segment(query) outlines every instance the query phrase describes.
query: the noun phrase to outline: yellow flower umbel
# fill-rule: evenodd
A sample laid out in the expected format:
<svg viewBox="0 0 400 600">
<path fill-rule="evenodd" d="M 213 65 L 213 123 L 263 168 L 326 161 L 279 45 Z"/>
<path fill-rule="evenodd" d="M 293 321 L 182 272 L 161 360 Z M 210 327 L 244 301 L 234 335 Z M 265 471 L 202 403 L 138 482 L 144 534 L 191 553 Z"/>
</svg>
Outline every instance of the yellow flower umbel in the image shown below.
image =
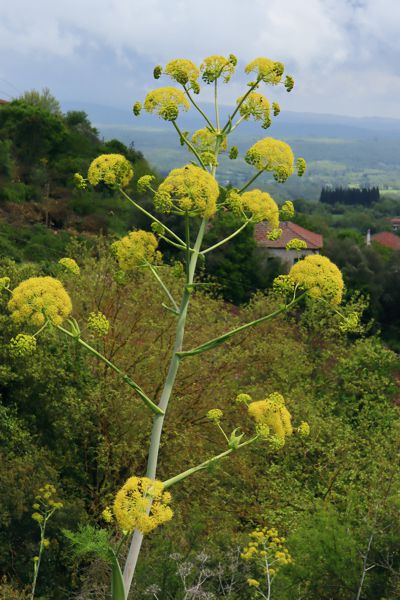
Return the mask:
<svg viewBox="0 0 400 600">
<path fill-rule="evenodd" d="M 190 105 L 183 91 L 177 88 L 171 87 L 163 87 L 154 90 L 148 93 L 145 100 L 144 105 L 145 110 L 150 113 L 155 113 L 163 119 L 169 121 L 175 121 L 179 114 L 179 107 L 181 107 L 187 111 Z"/>
<path fill-rule="evenodd" d="M 173 79 L 182 85 L 186 85 L 189 81 L 191 83 L 196 82 L 200 75 L 200 72 L 196 65 L 190 60 L 186 59 L 174 59 L 167 64 L 165 68 L 165 73 Z"/>
<path fill-rule="evenodd" d="M 267 426 L 271 433 L 272 441 L 276 440 L 280 446 L 284 445 L 286 436 L 291 436 L 293 432 L 291 421 L 291 416 L 285 405 L 285 401 L 282 395 L 278 393 L 271 393 L 266 399 L 253 402 L 248 405 L 248 413 L 256 422 L 257 426 L 263 429 Z"/>
<path fill-rule="evenodd" d="M 111 247 L 115 255 L 120 267 L 124 271 L 129 271 L 146 265 L 146 263 L 153 263 L 161 259 L 161 254 L 157 251 L 158 243 L 157 239 L 153 233 L 141 230 L 131 232 L 120 240 L 113 243 Z"/>
<path fill-rule="evenodd" d="M 173 169 L 166 178 L 160 185 L 154 199 L 156 208 L 162 212 L 174 212 L 177 214 L 183 214 L 188 213 L 190 217 L 200 215 L 206 217 L 212 217 L 215 213 L 217 209 L 216 203 L 219 195 L 219 188 L 217 183 L 210 173 L 194 165 L 186 165 L 185 167 Z"/>
<path fill-rule="evenodd" d="M 299 250 L 306 249 L 307 247 L 307 243 L 303 240 L 296 238 L 291 239 L 286 245 L 286 250 Z"/>
<path fill-rule="evenodd" d="M 223 75 L 224 83 L 229 81 L 234 72 L 237 61 L 235 57 L 231 55 L 227 58 L 220 55 L 211 55 L 213 56 L 206 57 L 200 67 L 200 70 L 202 74 L 202 78 L 208 85 Z"/>
<path fill-rule="evenodd" d="M 61 266 L 62 266 L 68 271 L 78 276 L 80 275 L 80 268 L 79 266 L 74 259 L 66 257 L 63 258 L 62 258 L 58 261 Z"/>
<path fill-rule="evenodd" d="M 95 186 L 101 183 L 103 183 L 111 187 L 117 186 L 126 187 L 133 177 L 133 170 L 131 164 L 123 155 L 117 154 L 103 154 L 92 161 L 88 171 L 88 180 L 91 185 Z"/>
<path fill-rule="evenodd" d="M 266 129 L 271 125 L 270 110 L 270 105 L 268 99 L 263 95 L 252 91 L 244 101 L 240 108 L 240 113 L 246 121 L 252 116 L 255 121 L 263 121 L 262 127 Z M 241 103 L 242 97 L 237 99 L 237 103 Z"/>
<path fill-rule="evenodd" d="M 88 317 L 88 329 L 93 333 L 101 337 L 105 336 L 109 333 L 110 324 L 106 316 L 102 312 L 98 311 L 99 312 L 91 312 Z"/>
<path fill-rule="evenodd" d="M 284 70 L 284 66 L 282 63 L 273 61 L 267 58 L 256 58 L 248 64 L 245 68 L 245 72 L 249 73 L 253 72 L 256 73 L 257 79 L 261 80 L 265 82 L 273 85 L 277 85 L 281 81 Z"/>
<path fill-rule="evenodd" d="M 171 495 L 167 492 L 163 492 L 163 482 L 146 478 L 131 477 L 117 493 L 114 504 L 114 514 L 117 522 L 121 530 L 128 532 L 138 529 L 141 533 L 146 534 L 167 521 L 171 520 L 173 513 L 169 505 L 171 500 Z"/>
<path fill-rule="evenodd" d="M 340 304 L 343 295 L 344 285 L 342 275 L 337 266 L 326 257 L 318 255 L 311 255 L 296 263 L 290 270 L 289 275 L 293 281 L 306 291 L 311 297 L 324 299 L 335 305 Z"/>
<path fill-rule="evenodd" d="M 294 172 L 294 158 L 293 151 L 287 143 L 270 137 L 267 137 L 255 143 L 247 152 L 245 156 L 246 162 L 255 167 L 258 171 L 264 170 L 272 172 L 276 181 L 283 182 Z"/>
<path fill-rule="evenodd" d="M 25 357 L 31 355 L 35 352 L 37 344 L 36 343 L 36 338 L 33 336 L 25 334 L 19 334 L 15 338 L 10 339 L 10 351 L 11 355 L 18 358 Z"/>
<path fill-rule="evenodd" d="M 192 136 L 192 144 L 196 149 L 205 165 L 217 166 L 218 165 L 216 153 L 215 155 L 217 137 L 215 132 L 211 132 L 208 128 L 204 128 L 196 131 Z M 225 151 L 227 147 L 227 142 L 226 137 L 220 141 L 218 149 L 219 153 Z"/>
<path fill-rule="evenodd" d="M 268 221 L 272 229 L 276 229 L 279 224 L 279 210 L 277 205 L 269 194 L 258 189 L 256 189 L 243 193 L 241 196 L 242 206 L 244 211 L 251 214 L 252 222 L 257 223 L 264 221 Z"/>
<path fill-rule="evenodd" d="M 8 304 L 8 308 L 11 313 L 11 317 L 16 323 L 20 324 L 24 323 L 35 326 L 41 326 L 48 320 L 54 324 L 59 325 L 68 317 L 72 310 L 72 304 L 68 294 L 59 280 L 51 277 L 34 277 L 26 280 L 19 284 L 12 293 L 12 297 Z"/>
</svg>

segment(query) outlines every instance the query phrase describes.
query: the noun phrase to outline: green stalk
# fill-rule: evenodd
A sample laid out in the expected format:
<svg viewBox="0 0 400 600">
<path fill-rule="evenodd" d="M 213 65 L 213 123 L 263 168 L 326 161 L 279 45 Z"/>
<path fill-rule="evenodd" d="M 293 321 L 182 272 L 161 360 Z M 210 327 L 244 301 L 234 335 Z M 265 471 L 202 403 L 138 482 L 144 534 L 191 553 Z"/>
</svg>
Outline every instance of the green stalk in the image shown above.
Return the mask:
<svg viewBox="0 0 400 600">
<path fill-rule="evenodd" d="M 249 89 L 243 97 L 232 114 L 232 115 L 229 116 L 228 121 L 222 130 L 222 133 L 226 133 L 224 132 L 229 128 L 229 124 L 233 121 L 233 119 L 239 110 L 241 106 L 246 99 L 249 95 L 259 84 L 259 80 L 257 80 Z"/>
<path fill-rule="evenodd" d="M 238 192 L 239 194 L 246 190 L 264 171 L 265 170 L 260 170 L 262 171 L 258 171 Z"/>
<path fill-rule="evenodd" d="M 205 165 L 202 160 L 199 154 L 193 145 L 188 140 L 186 136 L 185 137 L 176 123 L 176 121 L 172 121 L 172 123 L 178 133 L 180 137 L 196 157 L 204 170 L 207 170 Z"/>
<path fill-rule="evenodd" d="M 153 265 L 147 262 L 147 264 L 149 267 L 151 271 L 163 290 L 171 302 L 175 310 L 175 311 L 179 311 L 178 306 L 176 302 L 168 288 L 164 283 L 159 275 Z"/>
<path fill-rule="evenodd" d="M 201 254 L 203 255 L 209 252 L 226 243 L 235 237 L 250 223 L 250 219 L 249 219 L 239 228 L 234 232 L 230 235 L 219 242 L 208 248 L 202 251 Z"/>
<path fill-rule="evenodd" d="M 216 78 L 214 82 L 214 102 L 215 106 L 216 124 L 216 128 L 219 133 L 220 130 L 219 110 L 218 108 L 218 94 L 217 85 L 218 79 Z"/>
<path fill-rule="evenodd" d="M 163 483 L 165 489 L 166 489 L 188 477 L 193 474 L 201 470 L 205 469 L 212 463 L 222 459 L 227 456 L 233 452 L 242 448 L 254 442 L 258 439 L 258 435 L 238 445 L 237 448 L 231 448 L 215 456 L 214 456 L 200 464 L 185 471 L 169 479 Z"/>
<path fill-rule="evenodd" d="M 282 313 L 286 312 L 302 299 L 305 294 L 302 294 L 286 305 L 267 315 L 252 321 L 232 330 L 205 343 L 191 350 L 178 352 L 179 358 L 184 358 L 202 353 L 203 352 L 210 350 L 223 343 L 233 336 L 248 328 L 271 319 Z"/>
<path fill-rule="evenodd" d="M 148 407 L 157 415 L 163 415 L 163 411 L 148 397 L 139 385 L 134 382 L 131 378 L 99 352 L 82 339 L 66 329 L 59 325 L 54 326 L 63 333 L 73 339 L 103 362 L 115 372 L 120 375 L 125 382 L 132 388 L 133 388 Z"/>
<path fill-rule="evenodd" d="M 172 236 L 182 245 L 184 245 L 184 241 L 176 234 L 163 223 L 145 209 L 140 205 L 133 200 L 122 188 L 119 188 L 120 193 L 134 206 L 152 220 L 162 226 L 164 230 L 168 232 Z"/>
<path fill-rule="evenodd" d="M 154 480 L 156 476 L 158 457 L 165 413 L 167 409 L 172 392 L 180 362 L 178 354 L 182 347 L 183 339 L 188 307 L 191 294 L 190 287 L 193 283 L 195 271 L 206 226 L 206 219 L 203 218 L 191 256 L 187 273 L 187 283 L 184 289 L 180 307 L 173 352 L 166 380 L 159 404 L 160 414 L 154 416 L 148 460 L 146 476 Z M 128 596 L 141 546 L 143 539 L 143 534 L 137 530 L 135 530 L 129 550 L 124 569 L 124 583 L 126 596 Z"/>
<path fill-rule="evenodd" d="M 212 123 L 205 113 L 203 111 L 197 104 L 192 97 L 189 92 L 185 85 L 183 87 L 185 92 L 188 97 L 189 100 L 198 111 L 203 117 L 213 132 L 215 131 L 215 129 Z"/>
</svg>

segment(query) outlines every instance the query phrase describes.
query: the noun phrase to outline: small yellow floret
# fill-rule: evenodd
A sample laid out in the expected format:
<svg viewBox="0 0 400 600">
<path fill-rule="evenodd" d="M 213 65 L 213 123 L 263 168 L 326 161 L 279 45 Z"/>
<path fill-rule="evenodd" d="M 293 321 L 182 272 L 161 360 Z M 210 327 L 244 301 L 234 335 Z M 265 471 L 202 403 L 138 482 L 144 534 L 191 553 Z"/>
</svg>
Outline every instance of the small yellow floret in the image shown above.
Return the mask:
<svg viewBox="0 0 400 600">
<path fill-rule="evenodd" d="M 291 239 L 286 245 L 286 250 L 297 250 L 306 249 L 307 247 L 307 243 L 303 240 L 295 238 Z"/>
<path fill-rule="evenodd" d="M 117 493 L 114 504 L 114 514 L 120 528 L 124 531 L 131 532 L 136 528 L 144 534 L 148 533 L 160 525 L 172 519 L 173 513 L 169 505 L 171 499 L 169 494 L 163 493 L 163 482 L 150 479 L 146 477 L 140 478 L 131 476 Z"/>
<path fill-rule="evenodd" d="M 258 587 L 260 586 L 260 582 L 259 581 L 255 579 L 250 578 L 248 579 L 247 580 L 247 584 L 251 587 Z"/>
<path fill-rule="evenodd" d="M 241 199 L 244 212 L 250 212 L 252 220 L 256 223 L 263 221 L 268 221 L 272 229 L 278 228 L 279 222 L 279 210 L 277 205 L 268 192 L 263 192 L 259 189 L 255 189 L 242 194 Z"/>
<path fill-rule="evenodd" d="M 94 333 L 102 337 L 103 337 L 109 333 L 110 324 L 106 316 L 99 311 L 97 312 L 91 312 L 88 317 L 88 329 Z"/>
<path fill-rule="evenodd" d="M 15 338 L 10 339 L 10 352 L 12 356 L 20 358 L 21 357 L 25 357 L 31 355 L 35 352 L 37 344 L 36 343 L 36 339 L 34 336 L 25 334 L 18 334 Z"/>
<path fill-rule="evenodd" d="M 207 418 L 211 421 L 218 423 L 219 423 L 223 415 L 223 411 L 217 408 L 213 409 L 212 409 L 207 412 Z"/>
<path fill-rule="evenodd" d="M 293 431 L 291 420 L 291 416 L 285 405 L 285 401 L 282 395 L 278 393 L 271 393 L 266 399 L 253 402 L 248 406 L 249 415 L 254 418 L 258 427 L 267 425 L 270 429 L 273 437 L 279 438 L 283 444 L 286 436 L 292 435 Z"/>
<path fill-rule="evenodd" d="M 190 60 L 184 59 L 174 59 L 167 64 L 165 68 L 165 73 L 173 79 L 182 85 L 185 85 L 189 82 L 196 82 L 199 77 L 200 72 L 196 65 Z"/>
<path fill-rule="evenodd" d="M 1 277 L 0 280 L 0 291 L 5 290 L 3 289 L 8 289 L 8 288 L 10 284 L 10 278 L 8 277 Z"/>
<path fill-rule="evenodd" d="M 270 110 L 270 105 L 268 99 L 263 95 L 252 91 L 246 98 L 240 108 L 240 113 L 244 118 L 246 120 L 252 116 L 257 121 L 263 121 L 263 128 L 267 128 L 271 125 Z M 243 97 L 237 98 L 237 104 L 241 101 Z"/>
<path fill-rule="evenodd" d="M 342 275 L 337 266 L 326 257 L 318 255 L 311 255 L 296 263 L 291 269 L 289 274 L 293 281 L 306 290 L 309 295 L 315 298 L 322 298 L 327 300 L 334 304 L 340 304 L 342 298 L 344 286 Z"/>
<path fill-rule="evenodd" d="M 235 71 L 236 62 L 231 54 L 228 58 L 220 55 L 211 55 L 213 56 L 206 57 L 201 65 L 200 70 L 202 73 L 202 80 L 209 84 L 213 82 L 221 76 L 223 76 L 224 82 L 228 82 Z"/>
<path fill-rule="evenodd" d="M 68 317 L 72 310 L 72 304 L 68 294 L 59 280 L 51 277 L 33 277 L 24 281 L 16 287 L 13 292 L 12 297 L 8 304 L 8 308 L 11 313 L 11 318 L 17 323 L 26 323 L 35 326 L 42 326 L 47 319 L 58 326 Z"/>
<path fill-rule="evenodd" d="M 80 268 L 79 266 L 74 259 L 66 257 L 59 259 L 59 264 L 72 273 L 78 276 L 80 275 Z"/>
<path fill-rule="evenodd" d="M 179 114 L 179 107 L 183 107 L 183 110 L 188 110 L 190 105 L 183 91 L 177 88 L 171 87 L 161 87 L 163 88 L 158 88 L 148 93 L 145 100 L 144 105 L 145 110 L 150 113 L 155 113 L 163 119 L 168 121 L 172 121 L 176 120 Z"/>
<path fill-rule="evenodd" d="M 287 143 L 270 137 L 267 137 L 255 143 L 246 153 L 245 159 L 248 164 L 252 165 L 258 170 L 264 170 L 273 172 L 275 178 L 279 181 L 283 181 L 293 174 L 294 170 L 294 158 L 293 151 Z"/>
<path fill-rule="evenodd" d="M 200 216 L 210 217 L 214 215 L 216 211 L 216 204 L 219 193 L 219 188 L 217 183 L 210 173 L 194 165 L 189 164 L 181 168 L 173 169 L 159 187 L 155 199 L 157 209 L 166 212 L 170 212 L 173 208 L 179 214 L 183 214 L 187 211 L 190 216 L 202 215 Z"/>
<path fill-rule="evenodd" d="M 88 180 L 91 185 L 95 186 L 101 183 L 103 183 L 111 187 L 116 186 L 127 187 L 133 176 L 133 170 L 129 161 L 122 154 L 103 154 L 92 161 L 88 171 Z"/>
<path fill-rule="evenodd" d="M 277 85 L 281 81 L 284 70 L 284 66 L 281 62 L 276 62 L 267 58 L 261 57 L 255 59 L 248 64 L 245 68 L 245 72 L 248 73 L 255 72 L 258 79 L 270 84 Z"/>
<path fill-rule="evenodd" d="M 120 267 L 124 271 L 129 271 L 141 266 L 145 266 L 146 263 L 153 263 L 161 258 L 161 254 L 157 250 L 158 243 L 157 239 L 153 233 L 142 230 L 130 232 L 130 233 L 111 245 L 112 250 L 116 257 Z"/>
</svg>

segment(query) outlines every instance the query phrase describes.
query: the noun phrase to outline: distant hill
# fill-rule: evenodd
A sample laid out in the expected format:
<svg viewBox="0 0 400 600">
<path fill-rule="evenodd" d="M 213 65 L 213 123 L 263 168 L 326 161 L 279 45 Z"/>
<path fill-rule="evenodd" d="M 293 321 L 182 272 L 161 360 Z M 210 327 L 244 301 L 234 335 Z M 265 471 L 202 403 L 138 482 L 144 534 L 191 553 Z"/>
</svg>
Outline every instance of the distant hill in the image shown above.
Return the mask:
<svg viewBox="0 0 400 600">
<path fill-rule="evenodd" d="M 361 118 L 324 114 L 283 112 L 273 122 L 272 126 L 265 132 L 257 123 L 247 122 L 237 129 L 232 137 L 232 143 L 238 146 L 241 154 L 260 137 L 271 136 L 283 139 L 289 142 L 297 155 L 306 158 L 309 167 L 307 176 L 302 179 L 292 178 L 283 186 L 271 183 L 269 178 L 260 179 L 258 184 L 274 193 L 278 197 L 306 197 L 316 200 L 323 185 L 372 185 L 396 190 L 400 188 L 400 119 L 374 118 Z M 175 132 L 169 124 L 154 116 L 144 113 L 136 119 L 130 110 L 79 102 L 70 102 L 63 105 L 63 110 L 81 109 L 87 112 L 90 119 L 106 139 L 117 138 L 127 144 L 133 143 L 159 171 L 164 174 L 174 167 L 187 162 L 189 155 L 180 145 Z M 236 161 L 221 158 L 220 180 L 238 186 L 247 180 L 252 171 L 241 158 Z M 191 110 L 180 117 L 181 129 L 193 132 L 203 125 L 195 110 Z M 231 107 L 221 107 L 222 119 L 226 119 Z M 205 105 L 205 110 L 212 115 L 212 106 Z"/>
</svg>

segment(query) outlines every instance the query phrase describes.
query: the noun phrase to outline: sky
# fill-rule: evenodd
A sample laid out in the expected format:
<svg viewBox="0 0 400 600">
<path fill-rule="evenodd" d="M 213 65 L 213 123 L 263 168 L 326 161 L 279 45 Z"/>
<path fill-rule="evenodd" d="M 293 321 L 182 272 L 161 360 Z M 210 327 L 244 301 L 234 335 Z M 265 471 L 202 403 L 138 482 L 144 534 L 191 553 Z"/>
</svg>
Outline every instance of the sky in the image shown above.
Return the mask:
<svg viewBox="0 0 400 600">
<path fill-rule="evenodd" d="M 375 116 L 400 118 L 400 0 L 246 0 L 58 0 L 5 0 L 0 3 L 0 98 L 10 99 L 29 89 L 48 87 L 61 102 L 93 103 L 121 108 L 130 107 L 135 100 L 143 100 L 147 91 L 161 85 L 170 85 L 168 79 L 153 81 L 152 72 L 155 65 L 164 65 L 173 58 L 189 58 L 197 63 L 210 54 L 235 54 L 239 61 L 234 79 L 221 90 L 221 102 L 231 104 L 243 93 L 248 77 L 244 73 L 244 66 L 254 58 L 264 56 L 284 63 L 287 71 L 295 77 L 296 87 L 289 95 L 284 89 L 271 88 L 263 91 L 272 100 L 278 100 L 286 110 L 368 117 Z M 210 100 L 210 89 L 204 89 L 203 99 Z"/>
</svg>

